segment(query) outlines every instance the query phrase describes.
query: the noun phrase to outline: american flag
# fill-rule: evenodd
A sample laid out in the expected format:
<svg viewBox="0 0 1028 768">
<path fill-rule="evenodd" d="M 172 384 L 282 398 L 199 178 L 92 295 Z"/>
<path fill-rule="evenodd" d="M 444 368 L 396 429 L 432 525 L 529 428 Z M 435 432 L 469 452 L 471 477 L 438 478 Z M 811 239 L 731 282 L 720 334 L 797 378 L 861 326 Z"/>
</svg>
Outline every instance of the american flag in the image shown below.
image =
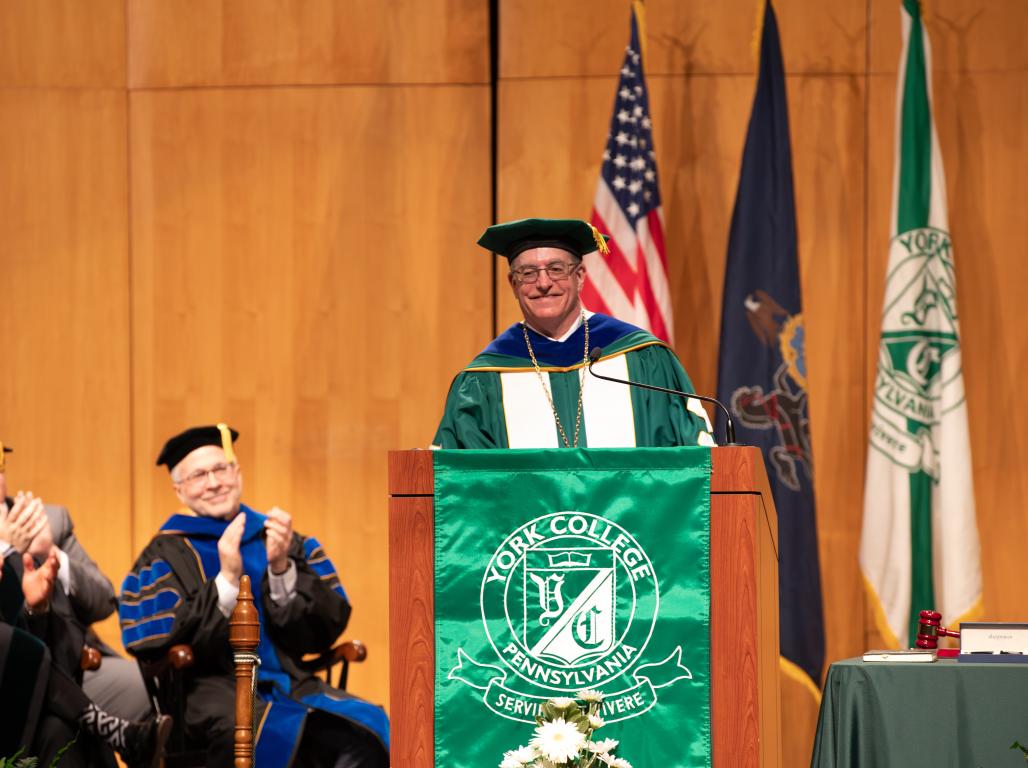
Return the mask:
<svg viewBox="0 0 1028 768">
<path fill-rule="evenodd" d="M 620 74 L 611 124 L 591 216 L 592 225 L 611 236 L 610 253 L 604 256 L 597 252 L 586 256 L 586 279 L 582 294 L 583 301 L 590 309 L 612 315 L 651 331 L 656 336 L 671 343 L 673 327 L 671 303 L 668 281 L 662 210 L 640 40 L 641 4 L 633 3 L 630 37 Z"/>
</svg>

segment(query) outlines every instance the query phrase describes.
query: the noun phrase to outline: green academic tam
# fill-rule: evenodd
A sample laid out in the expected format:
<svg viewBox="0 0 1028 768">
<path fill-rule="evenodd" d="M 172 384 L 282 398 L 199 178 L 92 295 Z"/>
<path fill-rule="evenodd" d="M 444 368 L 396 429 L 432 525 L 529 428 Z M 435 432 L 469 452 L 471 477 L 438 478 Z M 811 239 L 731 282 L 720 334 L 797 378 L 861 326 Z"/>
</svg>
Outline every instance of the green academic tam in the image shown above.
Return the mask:
<svg viewBox="0 0 1028 768">
<path fill-rule="evenodd" d="M 544 247 L 559 248 L 580 257 L 597 250 L 604 254 L 609 252 L 606 242 L 609 238 L 587 222 L 574 219 L 553 219 L 529 218 L 493 225 L 486 230 L 477 242 L 480 246 L 512 260 L 525 250 Z"/>
</svg>

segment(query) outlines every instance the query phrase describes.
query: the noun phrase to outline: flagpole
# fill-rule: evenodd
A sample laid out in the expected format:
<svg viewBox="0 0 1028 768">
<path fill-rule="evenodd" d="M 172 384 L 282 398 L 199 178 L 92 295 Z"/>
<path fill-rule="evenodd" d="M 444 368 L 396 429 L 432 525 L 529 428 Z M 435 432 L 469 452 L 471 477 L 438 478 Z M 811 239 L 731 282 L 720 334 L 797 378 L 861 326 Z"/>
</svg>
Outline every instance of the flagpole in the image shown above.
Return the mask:
<svg viewBox="0 0 1028 768">
<path fill-rule="evenodd" d="M 490 80 L 490 223 L 496 223 L 498 218 L 498 87 L 499 63 L 499 0 L 489 0 Z M 490 337 L 498 336 L 498 307 L 497 284 L 498 274 L 497 259 L 494 255 L 491 263 L 490 276 L 491 318 Z"/>
<path fill-rule="evenodd" d="M 632 5 L 636 18 L 639 40 L 640 54 L 644 63 L 648 60 L 647 53 L 647 37 L 646 33 L 644 5 L 643 0 L 633 0 Z"/>
</svg>

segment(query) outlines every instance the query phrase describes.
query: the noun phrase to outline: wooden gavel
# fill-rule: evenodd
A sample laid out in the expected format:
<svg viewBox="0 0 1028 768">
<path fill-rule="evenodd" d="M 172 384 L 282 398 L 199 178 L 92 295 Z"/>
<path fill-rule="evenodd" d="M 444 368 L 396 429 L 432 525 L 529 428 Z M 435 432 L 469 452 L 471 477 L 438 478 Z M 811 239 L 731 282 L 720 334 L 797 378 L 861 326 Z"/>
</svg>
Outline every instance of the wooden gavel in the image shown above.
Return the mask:
<svg viewBox="0 0 1028 768">
<path fill-rule="evenodd" d="M 933 610 L 923 610 L 919 612 L 918 632 L 916 642 L 917 648 L 932 649 L 938 649 L 938 637 L 952 637 L 959 638 L 961 633 L 957 630 L 951 630 L 941 626 L 941 614 Z"/>
</svg>

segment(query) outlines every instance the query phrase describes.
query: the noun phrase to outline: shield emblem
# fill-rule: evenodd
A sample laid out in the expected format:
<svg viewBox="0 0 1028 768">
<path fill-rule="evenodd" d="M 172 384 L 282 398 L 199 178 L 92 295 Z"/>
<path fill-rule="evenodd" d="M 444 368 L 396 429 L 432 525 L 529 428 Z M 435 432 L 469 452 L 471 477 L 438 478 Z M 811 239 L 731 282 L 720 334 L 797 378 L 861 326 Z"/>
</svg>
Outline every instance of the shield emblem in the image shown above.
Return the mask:
<svg viewBox="0 0 1028 768">
<path fill-rule="evenodd" d="M 615 633 L 615 573 L 613 549 L 596 547 L 568 548 L 538 547 L 525 552 L 523 589 L 524 615 L 522 639 L 530 654 L 538 659 L 560 664 L 576 664 L 604 654 L 613 648 Z"/>
</svg>

